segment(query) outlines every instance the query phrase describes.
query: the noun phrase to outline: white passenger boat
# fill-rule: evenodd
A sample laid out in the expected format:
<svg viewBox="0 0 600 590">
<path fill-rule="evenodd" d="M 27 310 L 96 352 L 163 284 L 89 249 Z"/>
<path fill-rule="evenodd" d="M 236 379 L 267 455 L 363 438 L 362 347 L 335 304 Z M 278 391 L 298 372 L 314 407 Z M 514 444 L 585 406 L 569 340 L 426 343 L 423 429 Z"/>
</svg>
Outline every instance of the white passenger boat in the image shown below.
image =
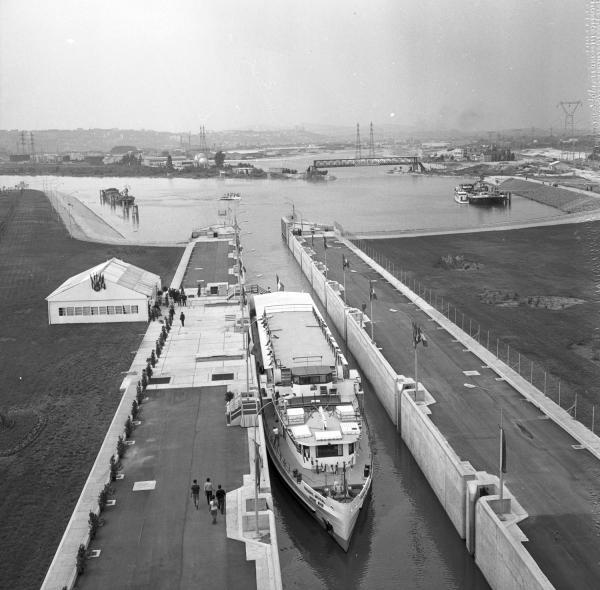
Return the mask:
<svg viewBox="0 0 600 590">
<path fill-rule="evenodd" d="M 240 201 L 241 197 L 240 193 L 232 192 L 228 192 L 223 195 L 220 199 L 220 200 L 225 201 Z"/>
<path fill-rule="evenodd" d="M 372 480 L 371 457 L 367 424 L 363 412 L 363 394 L 359 373 L 351 369 L 325 322 L 308 293 L 277 292 L 254 296 L 251 305 L 253 336 L 259 346 L 254 346 L 261 387 L 261 409 L 268 453 L 273 465 L 296 498 L 343 549 L 347 552 L 356 521 L 370 489 Z"/>
<path fill-rule="evenodd" d="M 454 200 L 462 205 L 467 204 L 469 204 L 469 193 L 464 190 L 460 190 L 457 186 L 454 190 Z"/>
</svg>

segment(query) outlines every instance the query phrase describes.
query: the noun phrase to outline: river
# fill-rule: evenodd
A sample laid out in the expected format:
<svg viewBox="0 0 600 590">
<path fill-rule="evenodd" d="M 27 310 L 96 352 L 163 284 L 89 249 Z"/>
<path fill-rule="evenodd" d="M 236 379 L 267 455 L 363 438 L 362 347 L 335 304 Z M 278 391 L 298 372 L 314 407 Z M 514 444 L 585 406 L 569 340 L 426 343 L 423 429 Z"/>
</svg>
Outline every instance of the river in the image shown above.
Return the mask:
<svg viewBox="0 0 600 590">
<path fill-rule="evenodd" d="M 555 218 L 561 215 L 558 210 L 514 196 L 510 207 L 480 208 L 456 204 L 453 199 L 454 185 L 474 179 L 387 174 L 385 168 L 333 169 L 336 180 L 318 183 L 295 180 L 206 179 L 200 180 L 177 179 L 57 177 L 3 177 L 0 183 L 8 186 L 24 180 L 33 188 L 59 191 L 76 197 L 132 242 L 143 243 L 186 241 L 193 229 L 235 216 L 240 224 L 248 282 L 274 287 L 277 273 L 287 290 L 306 290 L 310 288 L 280 237 L 280 216 L 293 210 L 304 220 L 341 223 L 345 229 L 356 232 L 428 229 L 458 229 Z M 374 440 L 374 483 L 371 498 L 360 517 L 349 552 L 345 555 L 293 500 L 274 476 L 273 487 L 284 588 L 337 589 L 482 589 L 488 586 L 417 466 L 367 383 L 366 388 L 366 410 Z M 139 223 L 100 202 L 99 189 L 114 186 L 121 189 L 126 183 L 139 208 Z M 264 167 L 285 166 L 303 169 L 307 159 L 256 162 Z M 242 200 L 237 204 L 218 200 L 225 192 L 241 192 Z"/>
</svg>

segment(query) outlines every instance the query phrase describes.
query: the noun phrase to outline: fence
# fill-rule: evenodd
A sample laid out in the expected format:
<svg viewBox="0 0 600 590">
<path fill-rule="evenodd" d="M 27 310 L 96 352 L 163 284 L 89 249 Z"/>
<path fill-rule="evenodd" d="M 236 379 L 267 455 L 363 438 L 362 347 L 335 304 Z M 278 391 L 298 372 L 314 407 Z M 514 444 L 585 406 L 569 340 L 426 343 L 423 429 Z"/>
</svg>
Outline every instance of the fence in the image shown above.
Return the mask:
<svg viewBox="0 0 600 590">
<path fill-rule="evenodd" d="M 399 266 L 378 251 L 365 240 L 357 238 L 339 226 L 337 230 L 373 260 L 437 310 L 441 312 L 451 321 L 521 376 L 526 379 L 542 393 L 568 412 L 581 423 L 595 433 L 595 420 L 596 406 L 583 396 L 578 395 L 573 386 L 561 380 L 559 376 L 552 374 L 546 366 L 538 361 L 533 361 L 500 337 L 494 330 L 482 325 L 466 314 L 447 298 L 440 295 L 417 279 L 413 271 Z"/>
</svg>

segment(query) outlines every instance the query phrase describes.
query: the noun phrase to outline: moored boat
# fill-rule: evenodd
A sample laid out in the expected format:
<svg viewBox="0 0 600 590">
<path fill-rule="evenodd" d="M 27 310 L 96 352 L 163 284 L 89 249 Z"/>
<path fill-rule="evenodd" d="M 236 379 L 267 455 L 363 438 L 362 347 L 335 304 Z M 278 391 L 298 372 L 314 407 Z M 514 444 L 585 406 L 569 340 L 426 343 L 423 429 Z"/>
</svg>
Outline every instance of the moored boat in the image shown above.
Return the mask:
<svg viewBox="0 0 600 590">
<path fill-rule="evenodd" d="M 225 201 L 240 201 L 241 197 L 240 193 L 232 192 L 228 192 L 223 195 L 220 199 L 220 200 Z"/>
<path fill-rule="evenodd" d="M 267 450 L 272 463 L 292 493 L 324 529 L 347 551 L 356 521 L 370 489 L 372 480 L 371 457 L 367 424 L 363 411 L 363 393 L 359 373 L 350 367 L 308 293 L 279 292 L 254 296 L 251 305 L 251 313 L 258 371 L 260 375 L 261 407 Z"/>
<path fill-rule="evenodd" d="M 470 183 L 464 183 L 456 186 L 454 190 L 454 198 L 457 203 L 464 204 L 469 204 L 469 195 L 473 193 L 474 185 Z"/>
<path fill-rule="evenodd" d="M 467 203 L 477 205 L 489 205 L 500 204 L 505 205 L 511 201 L 511 192 L 502 191 L 499 187 L 481 179 L 476 182 L 459 184 L 454 190 L 454 197 L 455 201 L 462 204 Z"/>
</svg>

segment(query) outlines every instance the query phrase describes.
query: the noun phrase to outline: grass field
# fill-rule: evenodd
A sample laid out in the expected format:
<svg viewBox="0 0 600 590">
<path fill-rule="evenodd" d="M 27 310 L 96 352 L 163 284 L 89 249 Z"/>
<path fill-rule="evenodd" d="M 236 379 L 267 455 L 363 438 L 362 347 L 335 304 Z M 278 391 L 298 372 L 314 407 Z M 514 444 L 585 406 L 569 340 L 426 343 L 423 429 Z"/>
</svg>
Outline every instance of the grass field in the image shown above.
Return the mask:
<svg viewBox="0 0 600 590">
<path fill-rule="evenodd" d="M 516 364 L 519 352 L 560 378 L 563 408 L 572 403 L 576 392 L 579 399 L 578 418 L 590 428 L 592 405 L 600 403 L 599 308 L 600 263 L 599 250 L 600 222 L 504 231 L 367 241 L 367 245 L 385 256 L 398 268 L 408 270 L 409 281 L 415 278 L 426 292 L 425 297 L 436 302 L 439 310 L 442 297 L 445 307 L 456 308 L 459 326 L 465 313 L 465 331 L 472 321 L 473 333 L 480 324 L 481 341 L 484 345 L 490 330 L 490 349 L 495 352 L 497 337 L 501 342 L 501 354 L 506 354 L 507 346 L 513 351 L 511 365 Z M 442 257 L 463 256 L 469 270 L 461 270 L 440 263 Z M 584 302 L 562 308 L 556 304 L 555 309 L 536 305 L 540 301 L 567 301 L 572 299 Z M 524 375 L 529 375 L 529 365 L 523 357 L 521 368 Z M 556 402 L 557 392 L 554 388 L 550 394 Z M 538 371 L 538 387 L 543 387 Z"/>
<path fill-rule="evenodd" d="M 0 410 L 20 409 L 15 415 L 21 426 L 37 413 L 45 416 L 46 425 L 34 442 L 15 454 L 0 458 L 0 588 L 30 589 L 39 588 L 119 401 L 119 386 L 146 329 L 146 323 L 49 326 L 45 297 L 70 276 L 114 256 L 160 275 L 165 285 L 169 283 L 182 253 L 182 248 L 115 246 L 71 240 L 43 194 L 37 191 L 15 192 L 0 194 L 0 303 L 2 310 L 0 333 L 0 355 L 2 366 L 0 385 Z M 9 446 L 5 431 L 0 443 Z"/>
</svg>

